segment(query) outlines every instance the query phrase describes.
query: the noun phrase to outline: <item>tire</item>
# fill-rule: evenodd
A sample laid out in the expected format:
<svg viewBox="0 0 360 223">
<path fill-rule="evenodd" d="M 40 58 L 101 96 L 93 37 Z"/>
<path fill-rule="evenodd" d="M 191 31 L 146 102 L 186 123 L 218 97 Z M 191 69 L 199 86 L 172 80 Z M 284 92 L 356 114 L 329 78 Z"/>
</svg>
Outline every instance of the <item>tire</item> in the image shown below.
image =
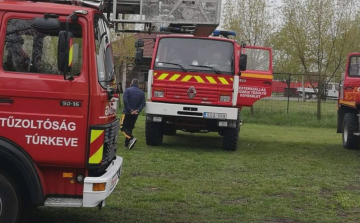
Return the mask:
<svg viewBox="0 0 360 223">
<path fill-rule="evenodd" d="M 173 136 L 171 135 L 176 135 L 176 129 L 174 125 L 165 124 L 164 126 L 163 133 L 164 135 Z"/>
<path fill-rule="evenodd" d="M 19 221 L 21 210 L 21 203 L 22 205 L 21 198 L 18 192 L 17 191 L 15 183 L 14 183 L 10 180 L 0 173 L 0 222 L 9 223 L 15 223 Z"/>
<path fill-rule="evenodd" d="M 306 94 L 305 97 L 307 99 L 311 99 L 312 97 L 312 95 L 310 94 Z"/>
<path fill-rule="evenodd" d="M 152 146 L 157 146 L 162 144 L 163 138 L 163 132 L 162 123 L 150 122 L 146 122 L 145 129 L 146 140 L 146 144 Z"/>
<path fill-rule="evenodd" d="M 358 133 L 359 131 L 359 124 L 357 120 L 357 115 L 354 113 L 346 113 L 344 117 L 342 129 L 342 135 L 343 147 L 347 149 L 359 149 L 359 140 L 358 136 L 355 136 L 354 133 Z"/>
<path fill-rule="evenodd" d="M 223 149 L 225 150 L 232 151 L 236 151 L 238 146 L 238 142 L 240 130 L 240 110 L 238 113 L 238 120 L 237 118 L 236 128 L 225 128 L 221 131 L 223 138 Z"/>
</svg>

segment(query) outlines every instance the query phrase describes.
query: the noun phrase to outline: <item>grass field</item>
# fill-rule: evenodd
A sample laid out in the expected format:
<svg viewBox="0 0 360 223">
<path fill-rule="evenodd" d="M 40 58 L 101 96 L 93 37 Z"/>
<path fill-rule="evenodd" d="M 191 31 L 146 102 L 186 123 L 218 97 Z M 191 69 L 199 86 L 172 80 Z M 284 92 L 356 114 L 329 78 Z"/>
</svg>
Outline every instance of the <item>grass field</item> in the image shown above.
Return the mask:
<svg viewBox="0 0 360 223">
<path fill-rule="evenodd" d="M 332 101 L 330 100 L 322 103 L 322 110 L 321 108 L 322 119 L 317 121 L 316 114 L 317 108 L 317 104 L 315 100 L 308 101 L 304 102 L 295 100 L 289 102 L 289 112 L 287 112 L 287 101 L 279 100 L 270 100 L 266 98 L 256 102 L 254 105 L 254 118 L 250 114 L 250 108 L 244 107 L 242 111 L 242 118 L 245 122 L 252 123 L 289 126 L 318 127 L 336 128 L 337 118 L 336 101 Z"/>
<path fill-rule="evenodd" d="M 67 222 L 81 223 L 118 222 L 267 222 L 277 223 L 282 222 L 360 222 L 360 151 L 344 150 L 341 145 L 341 135 L 335 133 L 335 129 L 327 128 L 291 127 L 247 123 L 242 127 L 238 152 L 229 152 L 221 150 L 221 138 L 216 134 L 194 134 L 180 133 L 176 136 L 164 137 L 164 145 L 160 147 L 147 147 L 144 141 L 144 116 L 140 116 L 134 133 L 139 139 L 135 148 L 130 151 L 120 147 L 118 154 L 124 157 L 123 175 L 114 193 L 107 199 L 105 208 L 100 211 L 94 208 L 37 208 L 24 217 L 24 222 L 62 223 Z"/>
</svg>

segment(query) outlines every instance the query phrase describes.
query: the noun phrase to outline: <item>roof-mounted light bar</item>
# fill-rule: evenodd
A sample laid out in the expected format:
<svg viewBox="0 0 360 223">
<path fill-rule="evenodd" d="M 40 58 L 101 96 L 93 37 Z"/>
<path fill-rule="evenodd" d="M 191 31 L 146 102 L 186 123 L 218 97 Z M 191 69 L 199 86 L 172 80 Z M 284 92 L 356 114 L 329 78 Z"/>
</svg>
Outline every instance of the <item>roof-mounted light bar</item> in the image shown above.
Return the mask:
<svg viewBox="0 0 360 223">
<path fill-rule="evenodd" d="M 216 30 L 213 32 L 213 36 L 220 36 L 220 35 L 225 37 L 228 38 L 228 36 L 236 36 L 236 32 L 234 31 L 226 31 L 220 30 Z"/>
</svg>

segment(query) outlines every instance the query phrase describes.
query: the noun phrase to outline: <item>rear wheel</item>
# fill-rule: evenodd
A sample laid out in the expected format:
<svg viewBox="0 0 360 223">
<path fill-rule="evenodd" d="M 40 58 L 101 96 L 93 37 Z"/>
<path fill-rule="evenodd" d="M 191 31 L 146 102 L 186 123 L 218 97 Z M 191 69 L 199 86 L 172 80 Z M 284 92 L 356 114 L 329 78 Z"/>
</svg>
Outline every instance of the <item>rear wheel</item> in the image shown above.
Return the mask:
<svg viewBox="0 0 360 223">
<path fill-rule="evenodd" d="M 146 122 L 145 130 L 146 140 L 146 144 L 152 146 L 157 146 L 162 144 L 163 138 L 163 132 L 162 123 L 154 122 Z"/>
<path fill-rule="evenodd" d="M 13 223 L 18 222 L 19 220 L 20 213 L 21 207 L 22 201 L 21 203 L 21 198 L 17 192 L 16 186 L 14 182 L 13 182 L 8 178 L 6 178 L 1 172 L 0 175 L 0 222 Z"/>
<path fill-rule="evenodd" d="M 358 133 L 359 131 L 359 124 L 357 120 L 357 115 L 354 113 L 346 113 L 344 117 L 343 124 L 342 138 L 343 140 L 343 147 L 349 149 L 359 149 L 359 140 L 358 136 L 355 136 L 354 133 Z"/>
</svg>

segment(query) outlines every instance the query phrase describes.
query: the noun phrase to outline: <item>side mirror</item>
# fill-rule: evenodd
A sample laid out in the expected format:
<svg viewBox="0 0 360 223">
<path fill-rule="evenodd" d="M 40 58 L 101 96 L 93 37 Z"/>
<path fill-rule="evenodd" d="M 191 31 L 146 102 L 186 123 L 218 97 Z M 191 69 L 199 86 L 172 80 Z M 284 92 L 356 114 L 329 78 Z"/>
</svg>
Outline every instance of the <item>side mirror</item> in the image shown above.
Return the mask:
<svg viewBox="0 0 360 223">
<path fill-rule="evenodd" d="M 240 55 L 239 66 L 239 70 L 241 71 L 245 71 L 247 66 L 247 56 L 246 54 L 242 54 Z"/>
<path fill-rule="evenodd" d="M 142 39 L 137 40 L 135 43 L 135 47 L 137 48 L 145 46 L 144 45 L 144 40 Z"/>
<path fill-rule="evenodd" d="M 143 49 L 137 48 L 136 51 L 135 60 L 135 64 L 141 64 L 143 60 Z"/>
<path fill-rule="evenodd" d="M 73 34 L 70 32 L 68 32 L 68 36 L 66 39 L 66 31 L 61 31 L 59 32 L 58 45 L 58 70 L 62 72 L 70 72 L 72 67 L 73 55 Z"/>
</svg>

